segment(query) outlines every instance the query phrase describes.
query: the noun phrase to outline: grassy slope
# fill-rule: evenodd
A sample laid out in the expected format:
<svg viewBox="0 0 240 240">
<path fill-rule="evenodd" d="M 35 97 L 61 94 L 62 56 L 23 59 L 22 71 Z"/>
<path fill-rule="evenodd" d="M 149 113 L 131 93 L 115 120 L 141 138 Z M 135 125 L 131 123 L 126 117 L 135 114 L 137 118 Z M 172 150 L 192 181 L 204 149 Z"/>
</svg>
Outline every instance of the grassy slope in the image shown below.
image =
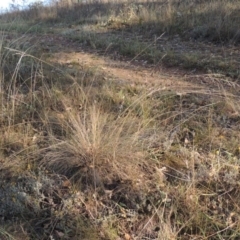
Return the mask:
<svg viewBox="0 0 240 240">
<path fill-rule="evenodd" d="M 239 121 L 240 104 L 238 79 L 239 61 L 234 44 L 238 43 L 238 3 L 229 0 L 224 6 L 221 1 L 201 2 L 190 0 L 178 3 L 171 0 L 168 4 L 160 2 L 104 2 L 73 5 L 53 5 L 50 9 L 34 4 L 29 11 L 12 13 L 2 17 L 1 73 L 0 92 L 1 97 L 0 128 L 0 152 L 1 168 L 0 213 L 2 217 L 0 231 L 1 239 L 192 239 L 239 239 L 239 170 L 240 148 Z M 46 36 L 61 39 L 60 43 L 67 47 L 71 40 L 88 51 L 108 55 L 113 58 L 144 61 L 157 72 L 161 66 L 173 66 L 213 74 L 197 74 L 197 80 L 207 82 L 207 87 L 198 92 L 191 88 L 182 91 L 172 86 L 163 88 L 159 85 L 130 84 L 120 82 L 101 70 L 73 63 L 66 65 L 47 63 L 53 53 L 60 51 L 55 41 L 50 45 L 44 41 Z M 187 80 L 188 76 L 183 79 L 173 78 L 177 81 Z"/>
</svg>

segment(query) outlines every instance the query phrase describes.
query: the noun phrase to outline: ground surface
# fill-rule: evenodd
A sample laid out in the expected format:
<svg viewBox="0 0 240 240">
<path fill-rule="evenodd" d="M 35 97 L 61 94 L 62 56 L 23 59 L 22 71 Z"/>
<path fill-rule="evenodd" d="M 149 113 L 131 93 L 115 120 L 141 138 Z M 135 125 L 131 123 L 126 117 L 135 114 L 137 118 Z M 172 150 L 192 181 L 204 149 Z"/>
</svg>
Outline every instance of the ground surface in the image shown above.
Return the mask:
<svg viewBox="0 0 240 240">
<path fill-rule="evenodd" d="M 157 47 L 168 55 L 170 49 L 177 57 L 190 54 L 189 63 L 194 59 L 195 63 L 186 67 L 180 64 L 170 67 L 160 60 L 153 63 L 139 54 L 133 57 L 124 55 L 115 50 L 96 46 L 94 42 L 76 41 L 81 33 L 76 26 L 69 28 L 60 28 L 53 34 L 25 34 L 25 47 L 37 54 L 39 59 L 53 68 L 50 72 L 44 73 L 36 71 L 47 83 L 38 82 L 24 86 L 26 91 L 21 90 L 27 80 L 20 84 L 10 98 L 17 101 L 15 121 L 13 125 L 7 124 L 12 115 L 3 114 L 2 125 L 6 124 L 1 130 L 3 134 L 1 153 L 8 163 L 15 168 L 19 162 L 25 162 L 18 173 L 9 169 L 10 175 L 3 166 L 2 201 L 1 213 L 7 226 L 5 230 L 13 234 L 15 239 L 95 239 L 119 239 L 123 240 L 140 239 L 181 239 L 221 239 L 220 234 L 226 238 L 230 234 L 234 240 L 240 236 L 239 229 L 239 159 L 240 89 L 238 76 L 231 77 L 231 71 L 213 71 L 209 64 L 215 61 L 224 63 L 223 69 L 227 69 L 230 61 L 234 71 L 239 68 L 239 47 L 202 42 L 186 41 L 177 36 L 170 39 L 164 36 L 156 42 Z M 106 108 L 102 107 L 100 112 L 92 113 L 88 105 L 83 115 L 89 122 L 107 112 L 106 116 L 115 115 L 111 119 L 106 118 L 100 133 L 100 146 L 95 157 L 91 136 L 95 124 L 85 125 L 77 117 L 82 116 L 82 106 L 74 106 L 75 101 L 84 104 L 79 93 L 76 82 L 81 85 L 82 78 L 86 81 L 94 79 L 95 83 L 84 83 L 91 103 L 91 93 L 97 100 L 107 101 Z M 119 164 L 108 160 L 114 158 L 104 136 L 122 117 L 129 125 L 119 135 L 127 136 L 126 145 L 120 144 Z M 131 152 L 128 134 L 136 130 L 135 124 L 142 121 L 151 122 L 149 129 L 142 131 L 138 140 L 142 145 L 139 152 Z M 129 119 L 122 116 L 136 101 L 138 106 L 131 113 Z M 76 182 L 75 173 L 76 168 L 84 179 L 80 188 Z M 73 137 L 83 134 L 87 139 L 86 153 L 82 147 L 85 142 Z M 196 62 L 209 62 L 207 68 L 197 68 Z M 5 36 L 10 42 L 15 38 L 12 32 Z M 58 82 L 58 78 L 62 89 L 55 86 L 52 82 Z M 141 97 L 142 92 L 147 94 L 142 104 Z M 98 161 L 95 166 L 92 162 L 93 155 Z M 105 36 L 115 35 L 120 34 L 113 31 Z M 19 221 L 22 229 L 15 227 Z M 59 77 L 58 73 L 65 73 L 64 77 Z M 73 161 L 72 166 L 63 164 Z M 29 78 L 34 80 L 32 71 Z M 131 159 L 137 160 L 132 166 Z M 133 35 L 125 33 L 130 39 Z M 66 75 L 66 81 L 73 80 L 64 85 Z M 66 171 L 57 165 L 66 167 Z M 100 37 L 104 30 L 99 30 Z M 110 141 L 114 134 L 109 134 Z M 104 84 L 98 82 L 100 77 Z M 145 43 L 153 44 L 145 39 Z M 88 110 L 91 116 L 88 120 Z M 84 78 L 89 74 L 90 78 Z M 18 136 L 20 131 L 22 138 Z M 20 200 L 16 202 L 17 196 Z"/>
</svg>

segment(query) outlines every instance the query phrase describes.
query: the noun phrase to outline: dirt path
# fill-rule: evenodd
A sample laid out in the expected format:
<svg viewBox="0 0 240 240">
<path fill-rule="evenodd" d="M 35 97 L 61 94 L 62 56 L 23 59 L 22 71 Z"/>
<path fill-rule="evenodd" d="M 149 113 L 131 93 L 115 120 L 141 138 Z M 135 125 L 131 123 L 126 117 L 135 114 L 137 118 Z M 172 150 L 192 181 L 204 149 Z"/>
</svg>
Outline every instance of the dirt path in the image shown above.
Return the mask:
<svg viewBox="0 0 240 240">
<path fill-rule="evenodd" d="M 38 36 L 38 42 L 45 51 L 50 52 L 49 60 L 52 62 L 67 66 L 70 69 L 81 70 L 85 67 L 96 69 L 103 72 L 111 79 L 119 80 L 123 83 L 136 84 L 143 84 L 150 88 L 155 88 L 170 89 L 182 94 L 190 92 L 197 92 L 212 93 L 221 90 L 224 85 L 226 91 L 237 93 L 239 89 L 238 84 L 234 83 L 224 75 L 216 74 L 205 74 L 173 68 L 166 68 L 159 66 L 158 68 L 148 65 L 143 61 L 125 59 L 115 58 L 114 60 L 112 55 L 105 55 L 100 54 L 95 50 L 87 49 L 80 45 L 71 41 L 63 36 L 55 34 L 56 35 L 48 35 Z"/>
</svg>

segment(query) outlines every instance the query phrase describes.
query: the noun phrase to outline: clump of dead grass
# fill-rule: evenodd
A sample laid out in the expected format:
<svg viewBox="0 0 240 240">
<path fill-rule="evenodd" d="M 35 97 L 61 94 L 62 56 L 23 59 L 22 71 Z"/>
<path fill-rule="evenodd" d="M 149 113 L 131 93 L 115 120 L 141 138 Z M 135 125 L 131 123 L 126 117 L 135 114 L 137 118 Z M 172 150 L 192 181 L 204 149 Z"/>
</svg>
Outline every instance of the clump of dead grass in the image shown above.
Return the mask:
<svg viewBox="0 0 240 240">
<path fill-rule="evenodd" d="M 70 111 L 66 114 L 63 125 L 66 129 L 68 139 L 64 140 L 60 140 L 56 139 L 56 143 L 45 150 L 44 157 L 42 164 L 51 168 L 58 172 L 76 180 L 94 186 L 101 186 L 105 184 L 111 184 L 112 181 L 125 180 L 131 175 L 137 175 L 137 170 L 141 160 L 134 149 L 137 144 L 137 140 L 143 126 L 139 123 L 137 119 L 131 119 L 127 116 L 115 119 L 110 114 L 104 113 L 97 105 L 93 105 L 85 109 L 85 107 L 80 112 Z"/>
</svg>

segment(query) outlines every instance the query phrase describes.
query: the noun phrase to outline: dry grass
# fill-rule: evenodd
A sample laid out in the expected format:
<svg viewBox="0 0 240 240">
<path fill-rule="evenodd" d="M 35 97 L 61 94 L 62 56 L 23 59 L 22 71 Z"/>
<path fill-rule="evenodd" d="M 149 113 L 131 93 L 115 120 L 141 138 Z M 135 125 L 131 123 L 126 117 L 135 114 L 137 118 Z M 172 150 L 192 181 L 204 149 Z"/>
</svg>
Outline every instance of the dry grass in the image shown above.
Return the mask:
<svg viewBox="0 0 240 240">
<path fill-rule="evenodd" d="M 95 105 L 87 107 L 76 113 L 73 109 L 69 110 L 65 117 L 66 119 L 63 123 L 68 140 L 60 140 L 56 139 L 56 143 L 45 150 L 43 164 L 60 173 L 84 183 L 90 186 L 101 186 L 113 184 L 112 181 L 127 180 L 130 175 L 137 176 L 138 166 L 142 160 L 138 154 L 137 150 L 134 149 L 142 129 L 141 123 L 138 119 L 130 118 L 128 115 L 122 118 L 113 119 L 116 118 L 102 111 L 99 107 Z"/>
<path fill-rule="evenodd" d="M 101 49 L 105 54 L 106 52 L 117 53 L 132 58 L 143 59 L 155 65 L 176 66 L 188 69 L 196 69 L 207 72 L 220 72 L 233 77 L 239 77 L 239 60 L 237 50 L 234 46 L 239 43 L 239 21 L 238 14 L 239 10 L 238 1 L 228 1 L 223 4 L 221 0 L 203 1 L 190 0 L 184 1 L 129 1 L 87 1 L 83 2 L 75 1 L 67 1 L 53 2 L 47 7 L 39 3 L 30 5 L 29 8 L 23 11 L 16 11 L 2 16 L 1 27 L 7 31 L 12 30 L 23 33 L 61 33 L 79 43 L 94 49 Z M 200 43 L 204 41 L 205 47 Z M 207 51 L 211 51 L 211 55 L 208 54 Z M 159 38 L 163 34 L 164 38 Z"/>
<path fill-rule="evenodd" d="M 148 33 L 158 35 L 164 32 L 170 34 L 182 34 L 186 37 L 209 39 L 213 41 L 228 41 L 237 42 L 239 39 L 239 19 L 237 16 L 239 9 L 237 1 L 228 1 L 223 5 L 221 0 L 201 1 L 192 0 L 182 1 L 143 1 L 139 2 L 127 0 L 128 1 L 103 1 L 98 2 L 92 1 L 81 2 L 75 1 L 64 1 L 56 3 L 53 1 L 50 7 L 46 7 L 40 3 L 31 4 L 27 10 L 10 13 L 2 16 L 3 20 L 7 21 L 18 18 L 28 21 L 43 21 L 60 22 L 63 24 L 77 24 L 86 23 L 105 24 L 120 27 L 126 25 L 136 26 L 139 30 L 148 28 Z"/>
<path fill-rule="evenodd" d="M 198 84 L 181 87 L 171 85 L 163 88 L 156 85 L 124 83 L 108 75 L 98 68 L 81 67 L 77 69 L 78 63 L 67 66 L 47 63 L 47 54 L 36 44 L 31 46 L 33 36 L 26 33 L 19 37 L 13 29 L 17 30 L 19 25 L 15 22 L 10 34 L 1 32 L 0 125 L 0 176 L 1 180 L 0 189 L 0 239 L 149 239 L 240 239 L 239 185 L 240 135 L 239 136 L 240 111 L 239 84 L 232 79 L 220 74 L 202 74 L 185 76 L 173 80 Z M 86 24 L 96 24 L 97 28 L 93 28 L 90 43 L 96 47 L 95 51 L 103 45 L 106 54 L 111 42 L 102 32 L 93 32 L 103 25 L 104 29 L 122 29 L 123 33 L 149 30 L 150 34 L 157 34 L 165 31 L 170 37 L 179 34 L 185 38 L 190 37 L 206 39 L 214 41 L 238 42 L 236 26 L 238 19 L 234 17 L 239 6 L 230 1 L 223 6 L 222 1 L 201 2 L 191 1 L 170 1 L 166 4 L 148 1 L 140 2 L 104 2 L 70 3 L 54 5 L 49 8 L 35 4 L 29 10 L 1 16 L 6 27 L 10 18 L 21 18 L 26 28 L 30 26 L 34 20 L 56 23 L 60 20 L 74 25 L 84 20 Z M 129 34 L 128 46 L 121 41 L 117 47 L 134 59 L 140 56 L 147 58 L 158 49 L 154 41 L 141 41 L 131 48 L 134 41 Z M 193 58 L 187 58 L 190 64 Z M 82 10 L 87 15 L 81 16 Z M 154 54 L 155 61 L 159 60 Z M 44 25 L 48 32 L 48 26 Z"/>
</svg>

